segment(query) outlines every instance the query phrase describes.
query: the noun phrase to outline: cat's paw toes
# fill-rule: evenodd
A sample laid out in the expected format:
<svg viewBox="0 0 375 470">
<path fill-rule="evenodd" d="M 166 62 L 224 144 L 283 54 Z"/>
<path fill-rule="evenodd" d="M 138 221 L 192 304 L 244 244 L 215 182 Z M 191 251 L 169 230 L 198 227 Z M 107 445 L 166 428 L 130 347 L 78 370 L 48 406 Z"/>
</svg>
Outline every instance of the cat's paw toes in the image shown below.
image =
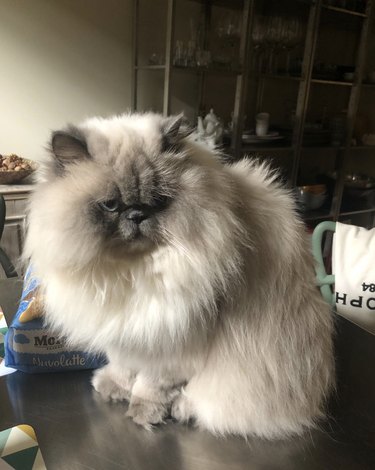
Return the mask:
<svg viewBox="0 0 375 470">
<path fill-rule="evenodd" d="M 171 416 L 176 420 L 180 422 L 188 422 L 194 419 L 191 406 L 187 397 L 182 393 L 174 400 L 171 409 Z"/>
<path fill-rule="evenodd" d="M 164 423 L 164 419 L 168 413 L 167 406 L 164 404 L 140 399 L 133 397 L 130 403 L 126 416 L 132 418 L 135 423 L 142 426 L 149 430 L 153 427 L 151 426 L 157 424 Z"/>
<path fill-rule="evenodd" d="M 105 401 L 117 401 L 128 400 L 130 399 L 130 395 L 129 391 L 121 387 L 113 381 L 105 366 L 95 372 L 91 382 L 94 388 L 101 396 Z"/>
</svg>

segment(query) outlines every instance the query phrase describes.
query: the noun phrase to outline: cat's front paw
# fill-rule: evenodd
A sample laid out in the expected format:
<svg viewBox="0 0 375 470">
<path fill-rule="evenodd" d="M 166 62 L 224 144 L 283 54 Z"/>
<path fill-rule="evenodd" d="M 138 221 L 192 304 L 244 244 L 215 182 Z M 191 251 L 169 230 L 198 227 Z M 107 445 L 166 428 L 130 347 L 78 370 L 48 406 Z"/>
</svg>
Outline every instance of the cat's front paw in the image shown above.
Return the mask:
<svg viewBox="0 0 375 470">
<path fill-rule="evenodd" d="M 151 429 L 153 425 L 164 423 L 164 419 L 168 414 L 168 409 L 166 404 L 151 401 L 138 398 L 133 396 L 129 405 L 129 408 L 126 414 L 127 417 L 131 417 L 136 424 L 140 425 L 149 430 Z"/>
<path fill-rule="evenodd" d="M 130 391 L 126 388 L 122 387 L 112 379 L 111 373 L 109 367 L 105 366 L 97 371 L 96 370 L 92 379 L 92 384 L 94 388 L 101 396 L 104 400 L 109 401 L 117 401 L 130 400 Z"/>
<path fill-rule="evenodd" d="M 176 420 L 180 422 L 186 423 L 195 419 L 193 414 L 191 405 L 186 395 L 182 392 L 174 401 L 171 408 L 171 416 Z"/>
</svg>

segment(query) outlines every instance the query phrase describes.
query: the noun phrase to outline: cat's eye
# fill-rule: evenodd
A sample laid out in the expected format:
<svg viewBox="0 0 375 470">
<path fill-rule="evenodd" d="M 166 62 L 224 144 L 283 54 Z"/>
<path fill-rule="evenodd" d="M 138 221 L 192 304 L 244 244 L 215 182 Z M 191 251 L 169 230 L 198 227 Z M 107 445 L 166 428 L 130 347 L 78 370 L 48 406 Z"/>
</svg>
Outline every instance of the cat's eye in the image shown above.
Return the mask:
<svg viewBox="0 0 375 470">
<path fill-rule="evenodd" d="M 113 212 L 117 211 L 119 207 L 119 201 L 116 199 L 109 199 L 104 201 L 98 202 L 99 207 L 104 211 Z"/>
</svg>

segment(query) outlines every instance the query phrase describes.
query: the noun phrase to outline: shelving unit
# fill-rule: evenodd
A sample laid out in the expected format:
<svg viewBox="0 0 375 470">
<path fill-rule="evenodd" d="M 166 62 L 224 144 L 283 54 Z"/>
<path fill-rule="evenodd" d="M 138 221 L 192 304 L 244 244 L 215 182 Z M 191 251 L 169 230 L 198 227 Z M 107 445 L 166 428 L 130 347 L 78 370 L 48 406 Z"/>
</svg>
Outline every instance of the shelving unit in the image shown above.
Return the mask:
<svg viewBox="0 0 375 470">
<path fill-rule="evenodd" d="M 369 25 L 373 15 L 373 1 L 367 0 L 365 11 L 356 11 L 327 4 L 326 0 L 292 0 L 288 3 L 305 4 L 306 14 L 306 26 L 301 69 L 299 74 L 275 73 L 260 73 L 251 68 L 255 54 L 251 34 L 254 17 L 262 0 L 166 0 L 166 32 L 164 50 L 165 59 L 161 65 L 146 65 L 138 62 L 139 50 L 137 27 L 139 20 L 139 4 L 141 0 L 134 0 L 133 101 L 133 110 L 139 109 L 137 99 L 138 73 L 145 72 L 163 74 L 163 89 L 162 112 L 167 116 L 171 111 L 172 76 L 177 73 L 198 77 L 197 98 L 194 107 L 198 115 L 205 100 L 204 91 L 208 77 L 231 77 L 235 80 L 233 102 L 233 130 L 231 144 L 228 154 L 234 159 L 242 158 L 246 154 L 278 155 L 282 159 L 288 158 L 290 162 L 288 173 L 288 178 L 291 188 L 301 183 L 300 174 L 304 161 L 304 151 L 330 152 L 336 174 L 336 182 L 333 189 L 331 203 L 319 211 L 314 211 L 304 214 L 305 220 L 311 223 L 323 220 L 338 220 L 342 217 L 357 214 L 375 214 L 375 203 L 373 208 L 360 207 L 356 210 L 343 210 L 344 179 L 347 172 L 351 153 L 371 151 L 371 147 L 363 145 L 353 146 L 352 142 L 355 120 L 358 109 L 361 90 L 375 88 L 375 83 L 365 83 L 364 70 L 369 34 Z M 203 44 L 207 45 L 211 24 L 213 7 L 224 6 L 241 12 L 241 35 L 239 39 L 238 65 L 232 69 L 213 67 L 184 67 L 173 65 L 172 49 L 176 41 L 175 27 L 177 3 L 188 2 L 199 4 L 204 18 L 204 31 Z M 257 88 L 255 111 L 264 110 L 262 105 L 265 87 L 276 83 L 296 87 L 296 94 L 294 123 L 290 133 L 290 140 L 260 145 L 253 145 L 241 143 L 249 89 Z M 354 21 L 353 25 L 358 29 L 358 47 L 353 80 L 347 81 L 341 79 L 317 77 L 314 68 L 317 58 L 317 50 L 322 20 L 328 14 L 329 21 Z M 307 145 L 304 140 L 310 99 L 317 87 L 332 89 L 332 93 L 347 93 L 347 104 L 345 138 L 341 145 Z M 267 10 L 267 15 L 272 16 L 271 5 Z"/>
</svg>

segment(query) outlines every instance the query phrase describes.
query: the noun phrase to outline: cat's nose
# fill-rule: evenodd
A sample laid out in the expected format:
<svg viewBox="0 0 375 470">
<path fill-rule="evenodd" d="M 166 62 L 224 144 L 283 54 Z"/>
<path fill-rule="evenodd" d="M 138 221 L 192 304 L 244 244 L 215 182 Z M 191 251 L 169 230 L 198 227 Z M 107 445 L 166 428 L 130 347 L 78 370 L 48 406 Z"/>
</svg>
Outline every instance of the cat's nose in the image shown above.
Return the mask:
<svg viewBox="0 0 375 470">
<path fill-rule="evenodd" d="M 149 214 L 146 210 L 139 208 L 129 208 L 125 213 L 125 218 L 134 222 L 135 223 L 139 224 L 140 223 L 147 218 L 148 218 Z"/>
</svg>

